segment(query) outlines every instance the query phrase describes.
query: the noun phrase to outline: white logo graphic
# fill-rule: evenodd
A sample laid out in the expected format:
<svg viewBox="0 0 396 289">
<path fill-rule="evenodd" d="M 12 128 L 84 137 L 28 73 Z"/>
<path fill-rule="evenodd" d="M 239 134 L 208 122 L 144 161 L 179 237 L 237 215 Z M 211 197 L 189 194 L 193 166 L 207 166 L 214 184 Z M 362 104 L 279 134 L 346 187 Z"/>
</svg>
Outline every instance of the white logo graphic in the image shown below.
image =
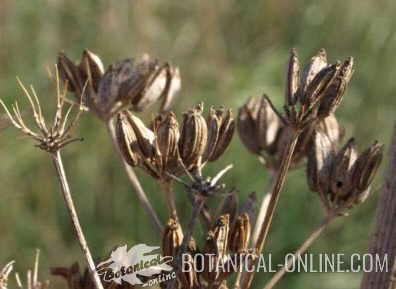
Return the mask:
<svg viewBox="0 0 396 289">
<path fill-rule="evenodd" d="M 127 245 L 121 246 L 113 250 L 109 259 L 99 264 L 97 270 L 104 280 L 108 282 L 112 281 L 120 285 L 124 281 L 132 285 L 142 284 L 144 286 L 155 284 L 175 278 L 176 274 L 174 273 L 161 276 L 155 278 L 155 281 L 149 279 L 149 282 L 145 283 L 137 276 L 151 277 L 163 273 L 163 271 L 171 271 L 174 269 L 168 264 L 172 262 L 173 257 L 163 257 L 158 253 L 154 253 L 152 252 L 161 248 L 157 246 L 148 246 L 144 244 L 138 244 L 127 250 Z"/>
</svg>

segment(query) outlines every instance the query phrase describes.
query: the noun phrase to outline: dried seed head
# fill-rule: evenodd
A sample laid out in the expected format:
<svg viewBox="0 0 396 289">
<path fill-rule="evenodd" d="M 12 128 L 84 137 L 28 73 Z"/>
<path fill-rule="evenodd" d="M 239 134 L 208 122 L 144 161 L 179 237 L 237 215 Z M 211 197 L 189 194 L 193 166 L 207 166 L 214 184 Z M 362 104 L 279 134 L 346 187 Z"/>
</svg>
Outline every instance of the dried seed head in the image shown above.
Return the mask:
<svg viewBox="0 0 396 289">
<path fill-rule="evenodd" d="M 99 57 L 88 50 L 85 50 L 78 65 L 76 65 L 63 54 L 60 54 L 58 58 L 58 64 L 61 74 L 63 80 L 68 82 L 69 88 L 79 99 L 84 89 L 84 85 L 87 83 L 86 92 L 84 96 L 84 104 L 102 119 L 107 121 L 118 112 L 128 107 L 136 111 L 141 111 L 156 102 L 159 98 L 163 98 L 161 109 L 168 110 L 171 102 L 175 95 L 180 90 L 181 84 L 179 69 L 173 67 L 168 63 L 160 64 L 158 60 L 151 59 L 147 54 L 140 61 L 136 62 L 132 59 L 126 59 L 109 66 L 109 68 L 104 72 L 103 65 Z"/>
<path fill-rule="evenodd" d="M 243 144 L 253 153 L 260 155 L 263 150 L 270 154 L 272 153 L 273 147 L 279 135 L 280 130 L 282 126 L 282 121 L 272 105 L 268 97 L 264 95 L 260 97 L 253 97 L 239 110 L 238 119 L 238 131 Z"/>
<path fill-rule="evenodd" d="M 336 75 L 331 83 L 326 89 L 324 93 L 320 104 L 319 109 L 318 115 L 322 118 L 327 116 L 335 111 L 338 106 L 341 102 L 343 98 L 344 93 L 349 82 L 352 76 L 354 70 L 353 69 L 354 62 L 352 57 L 350 57 L 344 61 L 338 71 Z"/>
<path fill-rule="evenodd" d="M 287 80 L 286 84 L 285 103 L 287 106 L 295 105 L 297 102 L 298 95 L 297 94 L 300 81 L 300 66 L 296 50 L 292 48 L 290 55 L 289 61 L 287 69 Z"/>
<path fill-rule="evenodd" d="M 248 248 L 249 241 L 250 239 L 251 227 L 248 214 L 244 213 L 239 216 L 236 221 L 230 234 L 229 239 L 230 239 L 229 244 L 229 248 L 231 252 L 238 253 L 245 252 Z"/>
<path fill-rule="evenodd" d="M 208 129 L 205 120 L 202 115 L 203 110 L 203 106 L 201 103 L 191 110 L 185 113 L 184 116 L 180 139 L 179 144 L 179 152 L 185 166 L 189 170 L 199 166 L 201 159 L 206 147 L 208 136 Z"/>
<path fill-rule="evenodd" d="M 308 159 L 308 182 L 312 190 L 319 193 L 326 207 L 330 210 L 338 209 L 345 210 L 349 208 L 354 204 L 360 203 L 366 198 L 369 193 L 369 187 L 381 162 L 382 154 L 382 146 L 376 143 L 360 155 L 356 151 L 354 139 L 350 139 L 342 149 L 335 153 L 335 145 L 331 143 L 329 137 L 323 133 L 318 132 L 315 136 L 315 140 L 313 149 Z"/>
<path fill-rule="evenodd" d="M 162 244 L 162 250 L 163 256 L 176 256 L 177 251 L 180 246 L 181 246 L 183 239 L 183 234 L 182 229 L 176 217 L 175 216 L 171 216 L 165 228 L 163 233 Z"/>
<path fill-rule="evenodd" d="M 135 133 L 130 123 L 126 113 L 120 113 L 117 117 L 116 129 L 115 130 L 116 135 L 119 148 L 122 155 L 125 160 L 129 165 L 134 166 L 138 166 L 140 159 L 140 151 Z"/>
<path fill-rule="evenodd" d="M 340 102 L 343 94 L 350 79 L 353 71 L 353 60 L 351 57 L 343 63 L 328 64 L 325 50 L 321 49 L 316 55 L 312 57 L 309 64 L 304 69 L 299 82 L 299 66 L 296 52 L 292 50 L 287 72 L 287 77 L 285 109 L 286 116 L 285 117 L 287 124 L 295 129 L 302 129 L 319 119 L 323 119 L 333 113 Z"/>
<path fill-rule="evenodd" d="M 154 132 L 156 139 L 156 146 L 159 153 L 159 160 L 161 169 L 171 172 L 176 170 L 178 157 L 178 143 L 180 135 L 179 130 L 179 126 L 175 115 L 172 111 L 167 113 L 159 116 L 154 120 Z"/>
</svg>

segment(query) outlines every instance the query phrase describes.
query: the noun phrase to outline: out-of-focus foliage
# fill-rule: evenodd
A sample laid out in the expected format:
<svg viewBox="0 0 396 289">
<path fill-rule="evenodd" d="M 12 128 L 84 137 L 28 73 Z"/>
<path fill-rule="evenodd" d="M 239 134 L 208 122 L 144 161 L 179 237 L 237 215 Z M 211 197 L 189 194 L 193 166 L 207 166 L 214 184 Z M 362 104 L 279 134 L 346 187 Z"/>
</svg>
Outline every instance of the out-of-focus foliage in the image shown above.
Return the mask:
<svg viewBox="0 0 396 289">
<path fill-rule="evenodd" d="M 0 5 L 0 96 L 8 103 L 22 95 L 14 76 L 19 75 L 25 82 L 34 84 L 45 103 L 53 104 L 55 95 L 46 76 L 46 67 L 55 64 L 57 52 L 62 50 L 77 59 L 85 47 L 102 56 L 105 64 L 130 56 L 141 56 L 145 51 L 180 66 L 183 82 L 183 88 L 174 108 L 179 112 L 202 100 L 207 104 L 224 104 L 236 110 L 249 96 L 266 92 L 278 106 L 282 103 L 285 69 L 289 48 L 296 47 L 303 60 L 323 46 L 327 50 L 331 61 L 351 55 L 356 59 L 356 70 L 342 106 L 336 114 L 347 131 L 347 137 L 354 135 L 360 147 L 365 147 L 375 139 L 387 143 L 394 120 L 396 81 L 396 69 L 394 57 L 396 46 L 395 16 L 396 1 L 315 1 L 311 0 L 289 1 L 239 1 L 235 0 L 165 1 L 156 0 L 108 1 L 47 0 L 27 1 L 1 0 Z M 15 258 L 19 272 L 27 268 L 36 247 L 42 250 L 42 268 L 70 264 L 77 259 L 82 260 L 79 248 L 74 238 L 49 158 L 13 129 L 9 128 L 0 132 L 0 264 Z M 73 192 L 90 245 L 96 257 L 102 256 L 116 245 L 143 242 L 153 245 L 159 245 L 158 233 L 154 231 L 131 189 L 102 123 L 87 114 L 82 119 L 77 134 L 85 138 L 84 142 L 71 145 L 64 152 L 65 162 Z M 291 172 L 281 199 L 265 252 L 273 254 L 273 263 L 283 262 L 283 256 L 296 248 L 313 227 L 320 222 L 322 215 L 318 198 L 309 192 L 303 167 Z M 328 252 L 340 252 L 349 254 L 366 250 L 373 222 L 376 197 L 382 179 L 378 176 L 372 197 L 364 204 L 353 211 L 352 216 L 336 222 L 310 251 L 315 253 Z M 230 162 L 236 166 L 225 179 L 228 185 L 238 187 L 242 199 L 252 190 L 262 197 L 268 182 L 268 174 L 254 157 L 248 153 L 236 136 L 230 148 L 219 163 L 208 165 L 204 172 L 209 175 Z M 358 287 L 361 273 L 335 274 L 294 274 L 287 275 L 278 288 L 307 288 L 312 284 L 317 288 L 347 288 Z M 166 207 L 159 188 L 151 179 L 139 172 L 151 199 L 162 218 L 166 218 Z M 177 201 L 185 221 L 191 211 L 182 188 L 178 186 Z M 270 273 L 261 273 L 256 280 L 255 288 L 261 288 Z"/>
</svg>

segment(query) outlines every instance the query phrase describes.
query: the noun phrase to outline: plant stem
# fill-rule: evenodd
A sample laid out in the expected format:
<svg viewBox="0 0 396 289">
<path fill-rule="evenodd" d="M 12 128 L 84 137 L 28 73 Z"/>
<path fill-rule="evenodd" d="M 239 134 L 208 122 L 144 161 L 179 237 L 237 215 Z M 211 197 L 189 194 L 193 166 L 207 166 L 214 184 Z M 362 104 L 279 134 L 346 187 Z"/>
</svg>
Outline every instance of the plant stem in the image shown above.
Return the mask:
<svg viewBox="0 0 396 289">
<path fill-rule="evenodd" d="M 85 256 L 92 279 L 97 289 L 104 289 L 100 279 L 98 274 L 97 274 L 95 265 L 84 235 L 77 214 L 71 194 L 69 185 L 66 176 L 59 149 L 57 152 L 52 155 L 53 162 L 56 169 L 58 179 L 61 185 L 63 195 L 67 209 L 68 209 L 73 226 L 76 236 L 80 244 L 80 246 Z"/>
<path fill-rule="evenodd" d="M 301 130 L 294 129 L 289 142 L 284 153 L 280 167 L 280 168 L 276 177 L 275 182 L 268 205 L 267 211 L 258 236 L 257 242 L 255 248 L 257 254 L 261 253 L 269 231 L 272 222 L 273 216 L 279 200 L 280 194 L 285 182 L 288 170 L 291 164 L 292 158 Z M 243 275 L 241 288 L 245 289 L 249 288 L 253 280 L 254 276 L 254 270 L 251 272 L 247 272 Z M 257 258 L 252 265 L 255 266 L 259 258 Z"/>
<path fill-rule="evenodd" d="M 165 198 L 166 200 L 167 206 L 170 216 L 174 216 L 177 217 L 177 210 L 175 202 L 175 196 L 173 188 L 171 181 L 159 181 L 160 185 L 165 194 Z"/>
<path fill-rule="evenodd" d="M 275 185 L 276 177 L 275 179 L 276 173 L 271 172 L 271 174 L 268 188 L 265 190 L 269 193 L 266 193 L 261 202 L 260 208 L 257 217 L 255 225 L 252 236 L 252 246 L 255 247 L 257 246 L 257 242 L 261 229 L 261 225 L 262 227 L 268 208 L 269 202 L 271 197 L 271 193 Z"/>
<path fill-rule="evenodd" d="M 285 274 L 286 274 L 297 257 L 303 254 L 321 234 L 334 219 L 335 219 L 336 215 L 333 215 L 326 217 L 320 225 L 313 231 L 311 233 L 306 239 L 301 246 L 297 249 L 293 255 L 293 257 L 289 258 L 286 264 L 277 272 L 275 274 L 271 279 L 265 286 L 264 289 L 272 289 Z"/>
<path fill-rule="evenodd" d="M 132 167 L 126 163 L 121 154 L 117 143 L 114 126 L 113 125 L 112 120 L 108 120 L 107 127 L 113 143 L 114 147 L 118 154 L 121 160 L 130 182 L 135 190 L 136 194 L 146 213 L 150 218 L 155 228 L 162 232 L 164 228 L 162 223 L 150 202 L 137 177 Z"/>
</svg>

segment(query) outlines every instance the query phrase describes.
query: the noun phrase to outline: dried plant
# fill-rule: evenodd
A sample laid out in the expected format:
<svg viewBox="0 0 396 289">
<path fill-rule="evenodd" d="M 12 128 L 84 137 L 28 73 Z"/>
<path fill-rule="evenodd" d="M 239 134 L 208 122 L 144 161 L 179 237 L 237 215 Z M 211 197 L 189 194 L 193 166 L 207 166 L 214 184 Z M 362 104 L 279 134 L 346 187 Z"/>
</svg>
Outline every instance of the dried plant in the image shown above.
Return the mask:
<svg viewBox="0 0 396 289">
<path fill-rule="evenodd" d="M 236 289 L 249 289 L 254 279 L 254 270 L 244 272 L 243 268 L 255 266 L 266 243 L 274 215 L 289 169 L 304 165 L 303 160 L 307 160 L 307 181 L 309 188 L 319 196 L 324 208 L 323 221 L 307 238 L 295 252 L 294 257 L 303 254 L 336 217 L 347 216 L 350 210 L 365 200 L 382 159 L 383 147 L 377 142 L 359 154 L 352 138 L 339 150 L 344 132 L 335 115 L 354 71 L 352 57 L 329 65 L 325 50 L 321 49 L 309 62 L 301 72 L 296 50 L 292 50 L 287 67 L 284 112 L 277 111 L 268 96 L 252 97 L 239 109 L 236 125 L 230 109 L 211 107 L 205 118 L 203 104 L 199 104 L 184 113 L 182 121 L 178 121 L 176 113 L 169 110 L 170 102 L 180 88 L 180 77 L 178 69 L 145 56 L 139 62 L 129 59 L 113 64 L 106 71 L 99 57 L 86 49 L 76 65 L 62 53 L 58 56 L 61 84 L 57 76 L 57 110 L 53 126 L 47 127 L 38 98 L 33 88 L 29 91 L 20 83 L 31 105 L 38 132 L 26 127 L 17 103 L 13 107 L 13 116 L 1 101 L 14 126 L 38 142 L 38 147 L 48 152 L 52 157 L 77 236 L 88 263 L 88 270 L 82 275 L 77 263 L 68 268 L 53 268 L 52 273 L 66 279 L 69 289 L 114 288 L 133 288 L 126 284 L 102 282 L 96 272 L 94 263 L 77 217 L 59 151 L 66 145 L 77 140 L 70 133 L 77 123 L 81 111 L 88 110 L 105 122 L 115 147 L 119 153 L 130 180 L 143 206 L 162 238 L 162 254 L 173 258 L 173 268 L 178 278 L 162 283 L 161 288 L 202 289 L 226 289 L 232 286 Z M 272 179 L 268 195 L 263 196 L 257 213 L 257 196 L 254 192 L 241 204 L 236 190 L 225 191 L 226 186 L 219 181 L 233 166 L 228 166 L 213 176 L 204 176 L 203 170 L 208 163 L 217 161 L 228 148 L 236 126 L 244 146 L 264 164 Z M 165 227 L 154 209 L 133 170 L 136 166 L 141 169 L 162 186 L 168 209 L 168 217 Z M 191 201 L 191 216 L 185 227 L 177 214 L 173 182 L 182 183 Z M 148 125 L 136 114 L 162 98 L 161 110 Z M 203 271 L 183 270 L 182 256 L 187 257 L 187 263 L 193 265 L 197 253 L 203 253 Z M 293 264 L 290 260 L 263 288 L 272 289 Z M 224 201 L 215 209 L 208 209 L 207 200 L 221 193 Z M 74 93 L 79 101 L 73 101 L 68 111 L 63 114 L 67 91 Z M 205 239 L 197 243 L 195 232 L 199 219 L 203 223 Z M 12 262 L 0 274 L 0 285 L 6 288 L 7 277 L 12 268 Z M 235 263 L 238 268 L 222 271 L 211 270 L 214 264 L 224 266 Z M 75 119 L 68 124 L 68 118 L 74 105 L 79 107 Z M 236 275 L 234 284 L 229 284 L 232 275 Z M 29 288 L 45 288 L 33 284 Z"/>
<path fill-rule="evenodd" d="M 181 81 L 179 69 L 166 62 L 162 64 L 157 59 L 153 59 L 146 55 L 139 61 L 132 59 L 126 59 L 113 64 L 105 71 L 102 62 L 98 56 L 88 50 L 84 50 L 79 64 L 73 63 L 65 54 L 59 53 L 58 62 L 62 79 L 69 91 L 74 93 L 78 100 L 82 96 L 85 109 L 92 111 L 97 117 L 105 122 L 117 153 L 121 151 L 117 142 L 113 119 L 120 112 L 127 109 L 134 111 L 141 111 L 146 109 L 162 98 L 161 111 L 168 110 L 175 96 L 181 88 Z M 154 209 L 133 169 L 124 158 L 121 158 L 128 177 L 143 207 L 157 229 L 163 231 L 163 225 Z"/>
<path fill-rule="evenodd" d="M 49 153 L 52 159 L 58 180 L 60 184 L 67 209 L 69 212 L 75 233 L 89 266 L 91 276 L 94 280 L 97 289 L 103 289 L 102 285 L 96 271 L 95 265 L 80 224 L 66 176 L 60 151 L 64 147 L 68 144 L 81 139 L 73 138 L 70 133 L 77 124 L 82 110 L 81 102 L 78 108 L 75 117 L 69 123 L 69 117 L 75 105 L 70 105 L 66 112 L 64 108 L 65 104 L 65 92 L 61 91 L 58 71 L 56 68 L 56 93 L 57 105 L 54 120 L 52 126 L 47 125 L 44 117 L 39 99 L 33 87 L 30 87 L 30 91 L 18 80 L 21 87 L 30 104 L 33 113 L 33 117 L 38 130 L 34 131 L 28 127 L 23 119 L 17 101 L 12 107 L 14 115 L 11 114 L 2 100 L 0 102 L 5 110 L 14 126 L 24 134 L 31 137 L 36 141 L 39 148 Z"/>
</svg>

